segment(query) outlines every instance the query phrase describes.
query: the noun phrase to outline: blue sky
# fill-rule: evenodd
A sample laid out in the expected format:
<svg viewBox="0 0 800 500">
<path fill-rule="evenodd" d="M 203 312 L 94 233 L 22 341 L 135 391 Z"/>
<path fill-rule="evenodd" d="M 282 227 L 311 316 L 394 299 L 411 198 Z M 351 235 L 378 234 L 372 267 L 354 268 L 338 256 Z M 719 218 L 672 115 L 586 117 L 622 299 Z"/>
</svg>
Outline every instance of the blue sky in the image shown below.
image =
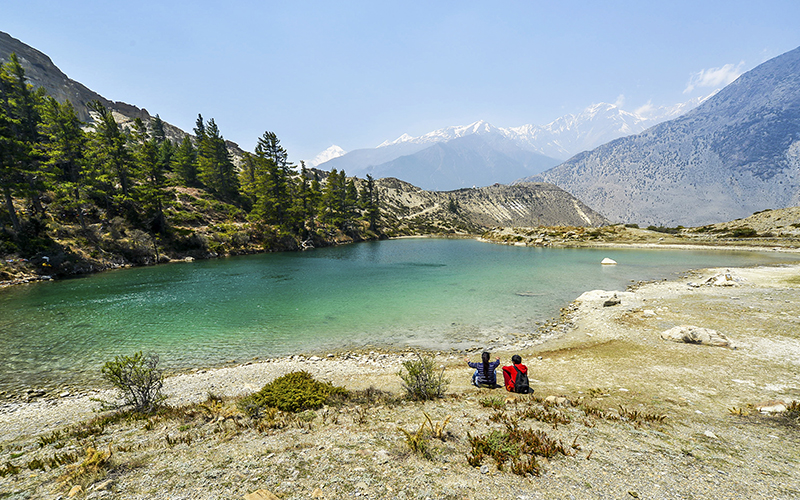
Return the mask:
<svg viewBox="0 0 800 500">
<path fill-rule="evenodd" d="M 500 127 L 545 123 L 598 102 L 616 102 L 630 112 L 647 105 L 670 105 L 709 93 L 735 76 L 800 45 L 799 1 L 546 1 L 280 1 L 178 1 L 29 0 L 6 2 L 0 15 L 0 29 L 47 54 L 64 73 L 107 98 L 135 104 L 190 132 L 198 113 L 217 122 L 224 137 L 251 151 L 259 135 L 274 130 L 293 162 L 308 160 L 334 143 L 347 150 L 376 146 L 406 133 L 415 136 L 451 125 L 465 125 L 481 119 Z"/>
</svg>

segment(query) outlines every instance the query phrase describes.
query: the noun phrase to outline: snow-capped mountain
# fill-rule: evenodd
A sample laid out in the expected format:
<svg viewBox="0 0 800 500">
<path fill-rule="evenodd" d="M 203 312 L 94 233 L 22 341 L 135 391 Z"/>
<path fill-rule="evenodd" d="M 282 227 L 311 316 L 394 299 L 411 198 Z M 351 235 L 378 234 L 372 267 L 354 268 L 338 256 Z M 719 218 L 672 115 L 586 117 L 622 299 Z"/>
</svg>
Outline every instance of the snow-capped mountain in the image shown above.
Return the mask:
<svg viewBox="0 0 800 500">
<path fill-rule="evenodd" d="M 335 168 L 360 177 L 369 174 L 376 178 L 396 177 L 428 190 L 447 190 L 498 183 L 507 183 L 519 178 L 519 172 L 526 172 L 523 176 L 537 174 L 580 152 L 592 149 L 617 138 L 638 133 L 662 121 L 676 117 L 698 105 L 700 100 L 669 107 L 646 106 L 634 113 L 624 111 L 614 104 L 602 103 L 591 105 L 576 115 L 570 114 L 563 116 L 544 126 L 529 125 L 507 128 L 496 127 L 482 120 L 463 126 L 451 126 L 416 137 L 405 134 L 392 141 L 385 141 L 376 148 L 356 150 L 317 164 L 319 168 L 327 170 Z"/>
<path fill-rule="evenodd" d="M 346 154 L 346 151 L 340 147 L 336 145 L 332 145 L 308 162 L 308 167 L 315 167 L 323 163 Z"/>
</svg>

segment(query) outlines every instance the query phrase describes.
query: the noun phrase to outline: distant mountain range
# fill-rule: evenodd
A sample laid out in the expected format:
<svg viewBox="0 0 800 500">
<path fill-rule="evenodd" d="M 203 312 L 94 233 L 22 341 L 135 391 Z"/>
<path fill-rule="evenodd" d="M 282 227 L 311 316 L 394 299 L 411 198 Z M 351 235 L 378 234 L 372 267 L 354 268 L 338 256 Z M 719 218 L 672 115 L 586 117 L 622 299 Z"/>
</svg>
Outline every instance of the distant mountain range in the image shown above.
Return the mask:
<svg viewBox="0 0 800 500">
<path fill-rule="evenodd" d="M 742 218 L 760 210 L 800 205 L 800 47 L 761 64 L 745 74 L 691 111 L 678 118 L 655 126 L 637 135 L 617 139 L 590 151 L 578 154 L 566 162 L 539 175 L 521 180 L 550 182 L 568 191 L 612 220 L 668 226 L 694 226 Z"/>
<path fill-rule="evenodd" d="M 566 115 L 544 126 L 526 125 L 510 128 L 498 128 L 482 120 L 466 126 L 454 126 L 434 131 L 419 137 L 412 137 L 406 134 L 393 141 L 386 141 L 375 148 L 361 149 L 346 153 L 337 146 L 333 146 L 316 157 L 308 164 L 327 170 L 335 168 L 360 177 L 369 174 L 376 178 L 396 177 L 428 190 L 451 190 L 460 188 L 510 182 L 523 176 L 530 176 L 559 164 L 568 157 L 622 136 L 638 133 L 659 122 L 677 116 L 700 103 L 699 99 L 670 107 L 649 109 L 646 116 L 625 111 L 613 104 L 603 103 L 593 105 L 576 115 Z"/>
</svg>

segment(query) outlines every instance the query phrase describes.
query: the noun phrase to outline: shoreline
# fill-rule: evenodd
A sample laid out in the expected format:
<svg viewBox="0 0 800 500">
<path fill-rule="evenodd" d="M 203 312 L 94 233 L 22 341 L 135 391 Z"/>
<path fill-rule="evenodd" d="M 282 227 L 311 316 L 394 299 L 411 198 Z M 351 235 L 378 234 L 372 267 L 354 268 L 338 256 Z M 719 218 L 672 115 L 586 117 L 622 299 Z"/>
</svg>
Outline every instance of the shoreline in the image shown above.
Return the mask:
<svg viewBox="0 0 800 500">
<path fill-rule="evenodd" d="M 388 238 L 390 240 L 415 239 L 472 239 L 481 242 L 513 246 L 532 246 L 558 248 L 609 248 L 697 250 L 723 251 L 800 253 L 800 246 L 785 246 L 758 242 L 753 245 L 727 244 L 718 240 L 705 243 L 689 243 L 629 242 L 568 241 L 553 242 L 547 245 L 517 243 L 486 238 L 481 235 L 467 234 L 426 234 L 422 235 L 411 235 Z M 191 260 L 178 259 L 141 266 L 137 266 L 130 264 L 117 265 L 97 270 L 92 272 L 58 278 L 48 275 L 42 275 L 31 272 L 25 273 L 15 280 L 0 281 L 0 290 L 9 287 L 28 284 L 35 284 L 79 278 L 105 272 L 132 268 L 174 264 L 189 263 L 197 259 L 192 257 Z M 247 255 L 253 255 L 253 253 L 210 256 L 203 260 L 217 259 Z M 367 242 L 350 242 L 345 244 L 355 244 Z M 270 253 L 268 250 L 256 253 Z"/>
<path fill-rule="evenodd" d="M 364 372 L 383 380 L 385 384 L 382 390 L 398 393 L 402 390 L 397 374 L 404 360 L 415 359 L 417 352 L 433 355 L 438 363 L 449 368 L 457 367 L 465 354 L 481 351 L 479 347 L 456 351 L 403 348 L 391 349 L 367 347 L 367 348 L 309 354 L 296 354 L 178 371 L 165 376 L 164 392 L 169 406 L 179 406 L 204 401 L 210 394 L 232 397 L 242 396 L 257 391 L 271 380 L 292 371 L 305 370 L 320 380 L 358 390 L 366 389 Z M 113 400 L 114 391 L 99 384 L 83 386 L 76 394 L 63 388 L 43 396 L 35 396 L 36 390 L 28 390 L 35 395 L 26 402 L 22 397 L 0 402 L 0 435 L 20 436 L 24 433 L 4 432 L 17 425 L 33 433 L 47 432 L 67 423 L 62 415 L 71 415 L 70 420 L 91 418 L 101 408 L 96 399 Z M 582 349 L 601 342 L 616 340 L 614 335 L 600 335 L 580 333 L 579 323 L 591 316 L 606 312 L 597 306 L 598 297 L 594 297 L 588 310 L 586 297 L 597 291 L 586 291 L 561 308 L 561 315 L 545 322 L 539 330 L 539 336 L 492 348 L 492 355 L 502 354 L 503 359 L 510 358 L 512 351 L 534 357 L 539 353 L 566 349 Z M 685 278 L 650 282 L 638 282 L 628 287 L 629 291 L 606 291 L 606 295 L 625 295 L 628 309 L 642 308 L 648 298 L 636 296 L 643 287 L 663 291 L 665 295 L 671 293 L 670 289 L 681 286 Z M 787 269 L 789 275 L 795 270 L 800 272 L 800 263 L 785 263 L 730 269 L 736 273 L 756 273 L 768 269 Z M 684 275 L 708 274 L 720 270 L 712 268 L 685 271 Z"/>
<path fill-rule="evenodd" d="M 423 402 L 405 400 L 398 371 L 405 355 L 375 352 L 343 355 L 339 358 L 299 355 L 171 376 L 164 386 L 169 405 L 197 404 L 143 419 L 107 420 L 88 395 L 28 403 L 0 411 L 0 463 L 6 463 L 0 487 L 24 497 L 55 498 L 77 490 L 78 498 L 126 498 L 145 500 L 168 498 L 243 498 L 262 489 L 286 500 L 364 497 L 380 499 L 482 498 L 489 489 L 496 498 L 545 499 L 598 498 L 791 498 L 800 497 L 800 418 L 798 412 L 770 413 L 800 401 L 800 263 L 694 270 L 676 279 L 634 283 L 624 291 L 587 290 L 561 310 L 551 339 L 533 346 L 492 350 L 506 364 L 512 353 L 522 355 L 534 395 L 473 387 L 462 354 L 439 353 L 434 360 L 450 381 L 444 398 Z M 299 369 L 354 392 L 357 399 L 300 413 L 250 419 L 228 397 L 252 393 L 277 377 Z M 537 471 L 519 475 L 486 457 L 476 464 L 469 460 L 473 437 L 501 435 L 510 423 L 573 446 L 562 456 L 536 457 Z M 40 463 L 70 454 L 77 457 L 102 448 L 112 461 L 96 474 L 73 481 L 65 478 L 79 463 L 38 469 Z M 729 338 L 735 348 L 672 342 L 662 338 L 663 331 L 684 323 L 712 329 Z M 414 452 L 406 437 L 417 428 L 432 452 L 426 456 Z M 92 397 L 110 398 L 112 391 L 97 391 Z M 443 430 L 441 440 L 429 434 Z"/>
</svg>

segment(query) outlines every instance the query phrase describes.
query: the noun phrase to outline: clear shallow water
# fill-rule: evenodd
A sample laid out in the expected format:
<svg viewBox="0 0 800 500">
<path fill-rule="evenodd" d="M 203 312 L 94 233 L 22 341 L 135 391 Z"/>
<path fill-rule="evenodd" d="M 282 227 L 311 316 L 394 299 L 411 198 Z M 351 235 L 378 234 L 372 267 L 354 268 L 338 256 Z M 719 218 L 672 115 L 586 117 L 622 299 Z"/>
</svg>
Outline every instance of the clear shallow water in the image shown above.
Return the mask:
<svg viewBox="0 0 800 500">
<path fill-rule="evenodd" d="M 623 289 L 633 280 L 671 278 L 688 269 L 717 266 L 740 266 L 791 261 L 791 256 L 765 253 L 668 250 L 551 249 L 502 246 L 467 240 L 403 239 L 315 250 L 311 252 L 269 254 L 114 271 L 72 280 L 0 289 L 0 390 L 46 385 L 78 384 L 97 381 L 101 364 L 117 355 L 142 351 L 159 353 L 165 368 L 176 369 L 216 365 L 231 361 L 350 348 L 414 346 L 445 349 L 478 346 L 497 336 L 535 334 L 538 322 L 557 315 L 560 308 L 588 289 Z M 600 266 L 604 256 L 618 261 L 618 266 Z"/>
</svg>

